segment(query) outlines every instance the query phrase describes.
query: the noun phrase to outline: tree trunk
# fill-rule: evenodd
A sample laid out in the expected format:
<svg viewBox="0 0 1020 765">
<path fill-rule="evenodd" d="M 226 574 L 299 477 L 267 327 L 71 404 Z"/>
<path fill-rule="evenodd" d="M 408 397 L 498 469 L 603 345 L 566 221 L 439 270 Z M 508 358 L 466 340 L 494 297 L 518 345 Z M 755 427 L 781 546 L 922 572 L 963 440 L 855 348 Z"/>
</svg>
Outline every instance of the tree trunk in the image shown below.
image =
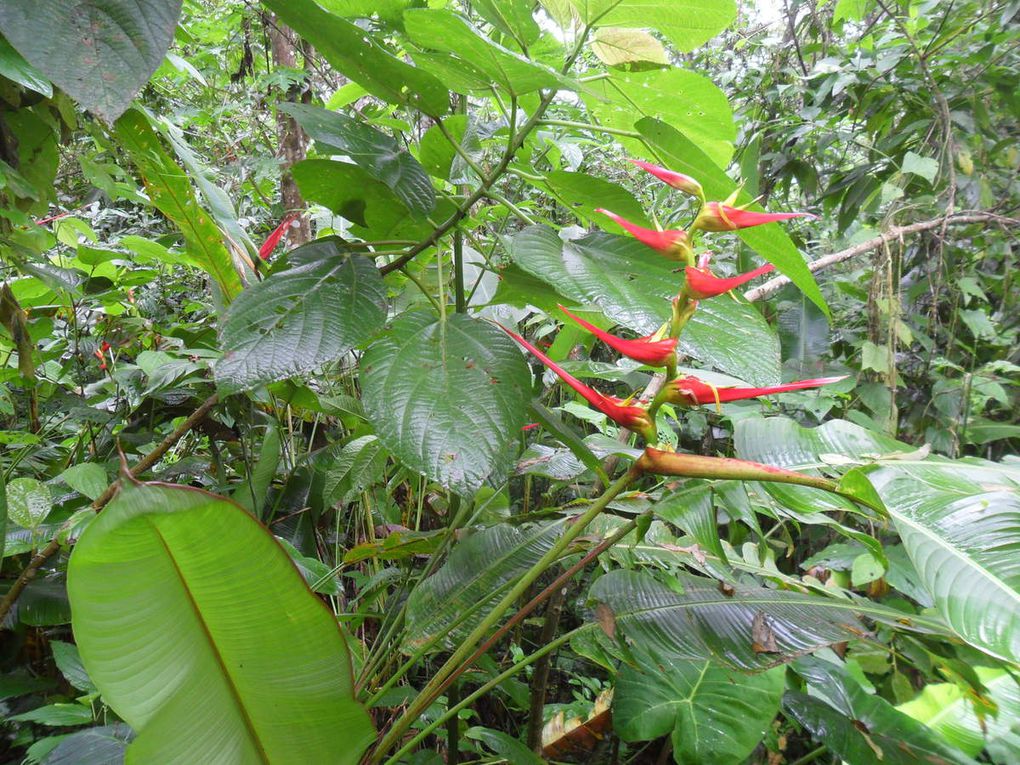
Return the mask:
<svg viewBox="0 0 1020 765">
<path fill-rule="evenodd" d="M 278 156 L 281 161 L 281 200 L 286 213 L 304 211 L 305 203 L 289 169 L 305 158 L 309 138 L 292 117 L 278 110 L 277 119 L 279 142 Z M 297 54 L 301 43 L 296 34 L 288 27 L 278 20 L 274 14 L 267 17 L 266 24 L 274 62 L 277 67 L 297 69 Z M 294 247 L 311 241 L 311 229 L 307 218 L 302 216 L 288 229 L 287 240 Z M 310 103 L 312 90 L 306 85 L 297 84 L 288 89 L 284 101 Z M 300 48 L 307 55 L 307 48 Z"/>
</svg>

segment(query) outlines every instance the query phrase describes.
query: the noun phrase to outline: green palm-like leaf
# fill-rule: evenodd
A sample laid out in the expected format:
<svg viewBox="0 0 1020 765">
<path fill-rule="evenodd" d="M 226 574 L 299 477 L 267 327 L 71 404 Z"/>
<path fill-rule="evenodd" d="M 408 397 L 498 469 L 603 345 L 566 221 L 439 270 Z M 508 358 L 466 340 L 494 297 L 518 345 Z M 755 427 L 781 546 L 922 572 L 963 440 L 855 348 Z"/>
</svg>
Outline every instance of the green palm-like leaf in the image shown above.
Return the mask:
<svg viewBox="0 0 1020 765">
<path fill-rule="evenodd" d="M 68 585 L 76 640 L 87 672 L 112 708 L 139 733 L 128 750 L 128 763 L 355 763 L 374 735 L 364 709 L 353 699 L 350 657 L 333 615 L 310 592 L 285 553 L 262 526 L 236 504 L 199 490 L 155 484 L 128 486 L 83 533 L 69 562 Z"/>
<path fill-rule="evenodd" d="M 740 585 L 724 591 L 716 580 L 681 575 L 676 580 L 683 590 L 680 594 L 643 572 L 615 571 L 600 578 L 591 589 L 590 598 L 608 606 L 618 627 L 639 648 L 667 657 L 694 660 L 712 658 L 730 666 L 748 670 L 761 670 L 815 650 L 866 633 L 862 617 L 921 631 L 944 632 L 938 620 L 916 617 L 906 620 L 901 612 L 864 600 L 817 596 L 798 592 Z"/>
<path fill-rule="evenodd" d="M 787 418 L 747 419 L 739 423 L 734 440 L 740 457 L 787 467 L 817 464 L 837 455 L 865 462 L 880 460 L 880 466 L 851 471 L 843 480 L 843 486 L 856 490 L 869 488 L 865 476 L 877 491 L 916 570 L 942 616 L 958 634 L 973 645 L 1009 661 L 1020 661 L 1020 469 L 981 460 L 911 459 L 910 447 L 845 421 L 834 420 L 814 429 L 803 428 Z"/>
<path fill-rule="evenodd" d="M 448 648 L 472 629 L 498 601 L 507 585 L 534 565 L 550 549 L 562 532 L 563 523 L 557 522 L 524 528 L 502 524 L 474 532 L 457 542 L 448 560 L 436 573 L 419 584 L 409 596 L 405 637 L 405 649 L 414 650 L 443 635 L 442 640 L 435 645 L 436 649 Z"/>
<path fill-rule="evenodd" d="M 648 740 L 672 733 L 675 762 L 685 765 L 737 765 L 746 759 L 764 736 L 779 708 L 784 686 L 784 670 L 779 668 L 756 674 L 745 674 L 721 667 L 709 660 L 693 661 L 674 660 L 642 664 L 643 670 L 625 666 L 618 673 L 613 700 L 613 726 L 624 741 Z"/>
</svg>

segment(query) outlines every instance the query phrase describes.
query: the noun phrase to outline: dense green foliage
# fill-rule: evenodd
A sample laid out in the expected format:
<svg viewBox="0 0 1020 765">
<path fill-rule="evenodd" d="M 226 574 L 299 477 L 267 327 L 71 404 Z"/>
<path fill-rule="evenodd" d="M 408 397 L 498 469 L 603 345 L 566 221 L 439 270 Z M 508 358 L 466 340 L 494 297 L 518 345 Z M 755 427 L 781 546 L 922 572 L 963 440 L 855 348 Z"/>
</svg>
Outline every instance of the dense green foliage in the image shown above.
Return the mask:
<svg viewBox="0 0 1020 765">
<path fill-rule="evenodd" d="M 1003 0 L 795 0 L 782 4 L 706 0 L 81 0 L 5 0 L 0 8 L 0 756 L 10 763 L 409 763 L 586 761 L 594 763 L 1014 763 L 1020 760 L 1020 312 L 1018 302 L 1020 4 Z M 776 267 L 773 280 L 723 283 L 766 262 Z M 785 209 L 814 214 L 762 226 L 749 216 Z M 653 178 L 629 158 L 690 176 Z M 808 377 L 801 390 L 769 390 Z"/>
</svg>

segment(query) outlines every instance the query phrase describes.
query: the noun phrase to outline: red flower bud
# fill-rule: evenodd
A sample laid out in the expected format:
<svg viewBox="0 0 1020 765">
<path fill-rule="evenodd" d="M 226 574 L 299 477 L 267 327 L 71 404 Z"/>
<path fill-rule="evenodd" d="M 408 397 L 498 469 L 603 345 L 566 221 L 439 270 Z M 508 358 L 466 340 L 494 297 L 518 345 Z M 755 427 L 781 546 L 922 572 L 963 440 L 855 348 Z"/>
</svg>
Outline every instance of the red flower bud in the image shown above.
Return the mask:
<svg viewBox="0 0 1020 765">
<path fill-rule="evenodd" d="M 720 387 L 709 384 L 691 376 L 681 376 L 670 382 L 666 390 L 666 400 L 670 403 L 683 406 L 706 404 L 715 404 L 755 398 L 762 396 L 791 391 L 814 388 L 844 380 L 845 376 L 804 380 L 775 386 L 761 387 Z"/>
<path fill-rule="evenodd" d="M 646 441 L 653 442 L 657 440 L 655 428 L 645 408 L 625 404 L 621 399 L 603 394 L 586 385 L 561 368 L 547 356 L 521 336 L 503 326 L 499 325 L 506 333 L 535 356 L 594 407 L 619 425 L 642 435 Z"/>
<path fill-rule="evenodd" d="M 630 159 L 629 161 L 653 175 L 672 187 L 692 196 L 703 198 L 703 191 L 699 182 L 692 177 L 640 160 Z"/>
<path fill-rule="evenodd" d="M 708 202 L 699 213 L 692 228 L 711 232 L 716 231 L 730 231 L 798 217 L 818 217 L 809 213 L 801 212 L 771 213 L 760 213 L 729 205 L 723 202 Z"/>
<path fill-rule="evenodd" d="M 604 331 L 575 315 L 563 306 L 559 305 L 560 309 L 576 323 L 593 334 L 612 348 L 627 357 L 651 366 L 666 366 L 668 362 L 674 358 L 674 354 L 677 338 L 666 338 L 659 340 L 652 340 L 650 336 L 637 339 L 625 339 Z"/>
<path fill-rule="evenodd" d="M 698 300 L 723 294 L 763 274 L 768 273 L 774 270 L 774 265 L 769 263 L 751 271 L 733 277 L 725 278 L 716 277 L 706 269 L 687 266 L 685 270 L 687 287 L 690 295 Z"/>
<path fill-rule="evenodd" d="M 626 230 L 637 240 L 661 253 L 670 260 L 685 262 L 690 262 L 691 249 L 689 236 L 685 230 L 668 230 L 662 231 L 645 228 L 632 223 L 610 211 L 601 208 L 594 210 L 609 217 Z"/>
<path fill-rule="evenodd" d="M 276 228 L 272 231 L 259 250 L 259 255 L 262 260 L 267 260 L 281 240 L 292 223 L 300 217 L 300 212 L 291 212 L 284 217 Z"/>
</svg>

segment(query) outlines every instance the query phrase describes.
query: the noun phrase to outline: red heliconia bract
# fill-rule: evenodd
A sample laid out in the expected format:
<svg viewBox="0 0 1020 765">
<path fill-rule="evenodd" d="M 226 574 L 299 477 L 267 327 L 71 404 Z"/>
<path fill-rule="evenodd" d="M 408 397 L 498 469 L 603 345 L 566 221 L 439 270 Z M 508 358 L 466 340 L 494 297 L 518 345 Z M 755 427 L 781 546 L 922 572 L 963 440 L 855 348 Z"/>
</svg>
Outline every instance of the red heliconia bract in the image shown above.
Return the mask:
<svg viewBox="0 0 1020 765">
<path fill-rule="evenodd" d="M 262 260 L 267 260 L 281 240 L 292 223 L 300 217 L 300 212 L 291 212 L 284 217 L 276 228 L 271 233 L 259 249 L 259 255 Z"/>
<path fill-rule="evenodd" d="M 774 265 L 769 263 L 751 271 L 731 277 L 725 278 L 717 277 L 704 268 L 687 267 L 685 271 L 687 288 L 689 294 L 696 299 L 703 299 L 716 296 L 730 291 L 759 276 L 774 270 Z"/>
<path fill-rule="evenodd" d="M 604 331 L 572 313 L 562 305 L 558 305 L 560 309 L 576 323 L 593 334 L 612 348 L 627 357 L 647 365 L 661 367 L 675 360 L 674 352 L 678 340 L 674 338 L 668 338 L 653 340 L 651 336 L 635 339 L 622 338 Z"/>
<path fill-rule="evenodd" d="M 809 213 L 803 212 L 761 213 L 729 205 L 723 202 L 708 202 L 703 206 L 691 228 L 710 232 L 731 231 L 799 217 L 818 217 Z"/>
<path fill-rule="evenodd" d="M 535 356 L 594 407 L 619 425 L 642 435 L 646 441 L 652 442 L 656 440 L 655 428 L 645 409 L 639 406 L 627 405 L 620 399 L 603 394 L 586 385 L 561 368 L 547 356 L 517 333 L 499 325 L 506 333 Z"/>
<path fill-rule="evenodd" d="M 703 192 L 701 184 L 692 177 L 640 160 L 630 159 L 629 161 L 648 172 L 670 186 L 692 196 L 703 198 Z"/>
<path fill-rule="evenodd" d="M 631 234 L 635 239 L 657 251 L 673 261 L 690 262 L 689 258 L 692 251 L 689 236 L 685 230 L 658 230 L 645 228 L 637 225 L 606 209 L 600 208 L 594 211 L 606 215 Z"/>
<path fill-rule="evenodd" d="M 775 386 L 757 387 L 715 386 L 691 376 L 681 376 L 669 382 L 666 389 L 666 400 L 674 405 L 688 406 L 702 404 L 718 404 L 792 391 L 815 388 L 841 381 L 845 376 L 804 380 Z"/>
</svg>

